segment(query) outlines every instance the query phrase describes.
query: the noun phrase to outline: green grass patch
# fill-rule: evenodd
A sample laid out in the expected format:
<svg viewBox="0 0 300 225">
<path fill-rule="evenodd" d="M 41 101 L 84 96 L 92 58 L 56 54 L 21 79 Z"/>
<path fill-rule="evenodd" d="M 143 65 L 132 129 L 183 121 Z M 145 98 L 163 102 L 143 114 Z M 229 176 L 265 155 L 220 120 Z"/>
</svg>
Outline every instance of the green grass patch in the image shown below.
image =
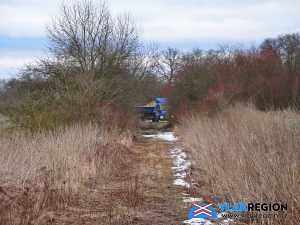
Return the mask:
<svg viewBox="0 0 300 225">
<path fill-rule="evenodd" d="M 287 125 L 292 126 L 300 126 L 300 119 L 286 119 L 285 122 Z"/>
<path fill-rule="evenodd" d="M 159 129 L 165 126 L 167 123 L 163 122 L 146 122 L 142 124 L 141 129 L 144 130 L 155 129 Z"/>
<path fill-rule="evenodd" d="M 167 131 L 171 131 L 173 129 L 173 125 L 167 122 L 146 122 L 144 121 L 141 126 L 142 134 L 148 135 L 155 134 L 160 131 L 161 132 Z"/>
<path fill-rule="evenodd" d="M 0 131 L 1 131 L 11 128 L 13 124 L 12 123 L 11 121 L 7 120 L 0 120 Z"/>
</svg>

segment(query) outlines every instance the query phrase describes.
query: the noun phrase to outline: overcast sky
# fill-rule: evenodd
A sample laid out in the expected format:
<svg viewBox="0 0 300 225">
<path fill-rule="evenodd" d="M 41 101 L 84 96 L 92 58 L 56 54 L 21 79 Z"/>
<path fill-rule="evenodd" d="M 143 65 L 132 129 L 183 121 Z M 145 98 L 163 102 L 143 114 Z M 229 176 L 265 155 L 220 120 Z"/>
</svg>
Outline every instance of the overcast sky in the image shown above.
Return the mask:
<svg viewBox="0 0 300 225">
<path fill-rule="evenodd" d="M 300 31 L 300 0 L 150 0 L 106 0 L 108 5 L 113 14 L 126 11 L 131 13 L 137 22 L 143 29 L 143 38 L 147 40 L 158 42 L 162 48 L 173 47 L 186 51 L 196 47 L 204 49 L 216 48 L 220 44 L 243 44 L 247 46 L 252 44 L 259 45 L 266 37 L 275 37 L 282 34 Z M 0 0 L 0 79 L 11 77 L 16 69 L 38 57 L 43 57 L 46 42 L 45 35 L 45 24 L 51 21 L 51 16 L 59 14 L 59 0 Z"/>
</svg>

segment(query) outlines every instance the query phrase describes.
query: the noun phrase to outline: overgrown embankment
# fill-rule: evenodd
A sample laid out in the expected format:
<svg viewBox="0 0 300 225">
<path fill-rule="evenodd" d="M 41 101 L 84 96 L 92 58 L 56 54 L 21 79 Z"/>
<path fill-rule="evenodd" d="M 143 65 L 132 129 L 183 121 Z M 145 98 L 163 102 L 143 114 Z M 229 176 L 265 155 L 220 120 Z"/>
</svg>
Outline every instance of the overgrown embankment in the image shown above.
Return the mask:
<svg viewBox="0 0 300 225">
<path fill-rule="evenodd" d="M 120 134 L 117 129 L 108 131 L 98 128 L 91 124 L 87 125 L 78 125 L 58 130 L 56 133 L 44 131 L 36 133 L 29 133 L 20 129 L 9 132 L 3 132 L 0 137 L 0 200 L 1 209 L 0 218 L 1 224 L 24 224 L 31 223 L 44 224 L 45 221 L 54 221 L 54 213 L 78 204 L 78 197 L 86 187 L 86 183 L 96 179 L 102 180 L 102 176 L 111 175 L 107 171 L 114 167 L 118 169 L 116 165 L 124 165 L 128 156 L 127 146 L 130 146 L 131 142 L 130 134 L 124 133 Z M 103 153 L 103 147 L 110 151 L 110 155 L 99 156 Z"/>
<path fill-rule="evenodd" d="M 183 145 L 191 151 L 192 159 L 196 161 L 194 167 L 195 171 L 194 178 L 197 183 L 201 184 L 198 190 L 200 197 L 215 202 L 226 202 L 237 203 L 241 202 L 256 203 L 277 203 L 288 204 L 288 219 L 274 220 L 268 221 L 274 224 L 299 224 L 300 204 L 299 206 L 300 191 L 299 187 L 300 177 L 299 163 L 300 159 L 300 127 L 296 124 L 286 123 L 287 119 L 295 119 L 300 117 L 296 112 L 291 110 L 262 112 L 255 109 L 254 107 L 237 104 L 234 106 L 225 110 L 219 115 L 213 118 L 203 116 L 193 117 L 182 121 L 181 126 L 181 135 Z M 259 223 L 263 221 L 251 221 Z"/>
<path fill-rule="evenodd" d="M 170 142 L 142 138 L 133 136 L 129 131 L 122 132 L 118 129 L 103 129 L 92 124 L 78 125 L 59 129 L 55 132 L 45 131 L 30 133 L 18 129 L 1 133 L 0 139 L 0 224 L 111 224 L 163 224 L 183 221 L 186 216 L 182 208 L 182 198 L 180 194 L 180 187 L 172 186 L 173 181 L 172 160 L 169 156 Z"/>
</svg>

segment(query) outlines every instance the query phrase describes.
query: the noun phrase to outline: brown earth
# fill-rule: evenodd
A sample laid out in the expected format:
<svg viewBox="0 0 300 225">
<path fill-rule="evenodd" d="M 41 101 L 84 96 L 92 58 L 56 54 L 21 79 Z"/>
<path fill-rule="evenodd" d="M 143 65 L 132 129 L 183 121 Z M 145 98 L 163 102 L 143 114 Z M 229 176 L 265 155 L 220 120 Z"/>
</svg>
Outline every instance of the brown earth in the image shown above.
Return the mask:
<svg viewBox="0 0 300 225">
<path fill-rule="evenodd" d="M 171 159 L 169 153 L 172 144 L 165 141 L 146 139 L 141 139 L 136 141 L 131 149 L 130 157 L 127 157 L 127 167 L 123 167 L 117 173 L 111 174 L 100 182 L 96 180 L 91 180 L 85 185 L 87 189 L 81 190 L 81 194 L 74 202 L 74 206 L 66 208 L 66 210 L 59 212 L 45 214 L 49 224 L 123 224 L 141 224 L 145 225 L 174 224 L 182 224 L 187 217 L 188 211 L 191 208 L 183 202 L 181 194 L 185 188 L 173 185 L 174 173 L 171 168 L 173 164 L 173 159 Z"/>
</svg>

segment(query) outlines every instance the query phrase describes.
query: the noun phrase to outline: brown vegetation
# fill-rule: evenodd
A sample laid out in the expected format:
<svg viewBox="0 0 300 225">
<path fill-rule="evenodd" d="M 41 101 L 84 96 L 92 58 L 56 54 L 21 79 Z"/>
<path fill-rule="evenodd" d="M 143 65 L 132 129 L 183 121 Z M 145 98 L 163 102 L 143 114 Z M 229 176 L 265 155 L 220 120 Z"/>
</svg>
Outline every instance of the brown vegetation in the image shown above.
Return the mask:
<svg viewBox="0 0 300 225">
<path fill-rule="evenodd" d="M 85 224 L 165 224 L 186 216 L 181 207 L 182 201 L 175 188 L 166 188 L 173 182 L 172 161 L 167 152 L 170 145 L 162 142 L 132 142 L 138 130 L 138 105 L 151 101 L 160 94 L 168 98 L 170 119 L 182 121 L 181 126 L 176 126 L 175 131 L 180 134 L 184 145 L 190 149 L 196 172 L 195 178 L 201 185 L 201 196 L 207 194 L 216 201 L 288 202 L 290 219 L 278 221 L 287 224 L 300 222 L 299 189 L 300 175 L 299 166 L 300 156 L 299 127 L 286 125 L 283 120 L 298 117 L 293 110 L 261 112 L 252 107 L 237 104 L 229 109 L 227 107 L 235 103 L 252 101 L 258 109 L 266 111 L 272 109 L 300 108 L 300 33 L 288 34 L 265 40 L 259 48 L 252 47 L 247 50 L 241 47 L 223 46 L 215 50 L 203 51 L 199 49 L 184 53 L 174 48 L 169 48 L 159 53 L 156 45 L 144 43 L 139 28 L 127 12 L 114 17 L 104 2 L 86 1 L 62 2 L 60 12 L 46 27 L 48 42 L 48 58 L 39 59 L 19 70 L 18 78 L 0 82 L 0 112 L 10 117 L 10 121 L 2 122 L 0 138 L 0 224 Z M 160 128 L 156 125 L 142 124 L 149 133 L 159 130 L 172 130 L 174 126 L 169 124 Z M 0 114 L 0 120 L 7 119 Z"/>
<path fill-rule="evenodd" d="M 171 222 L 184 220 L 186 212 L 182 211 L 182 202 L 179 188 L 168 188 L 173 183 L 172 160 L 168 155 L 170 144 L 162 142 L 141 140 L 133 143 L 130 131 L 122 133 L 117 129 L 106 130 L 91 124 L 73 126 L 59 129 L 55 132 L 37 132 L 33 134 L 19 130 L 4 132 L 0 137 L 0 224 L 16 224 L 20 225 L 27 224 L 152 224 L 163 224 L 167 221 Z"/>
<path fill-rule="evenodd" d="M 156 46 L 142 40 L 140 29 L 128 13 L 121 13 L 116 16 L 112 15 L 105 2 L 95 2 L 88 0 L 87 1 L 61 2 L 60 7 L 60 12 L 46 27 L 48 43 L 47 48 L 47 57 L 26 65 L 18 71 L 17 77 L 0 83 L 0 109 L 1 113 L 9 114 L 10 119 L 19 126 L 33 130 L 49 129 L 54 130 L 62 126 L 67 126 L 76 123 L 91 121 L 101 123 L 109 118 L 112 110 L 115 116 L 122 113 L 122 120 L 117 120 L 122 130 L 127 122 L 133 119 L 132 114 L 136 113 L 134 107 L 141 102 L 145 102 L 155 97 L 159 86 L 156 77 L 153 73 L 154 69 L 156 53 Z"/>
<path fill-rule="evenodd" d="M 198 193 L 212 201 L 219 202 L 225 202 L 284 203 L 288 203 L 288 219 L 284 220 L 271 220 L 272 224 L 299 224 L 300 220 L 299 216 L 300 212 L 300 191 L 299 187 L 300 181 L 300 172 L 299 168 L 300 154 L 299 150 L 300 146 L 300 141 L 299 137 L 300 131 L 300 126 L 290 126 L 285 123 L 285 119 L 294 119 L 300 116 L 293 110 L 261 112 L 250 105 L 237 104 L 225 110 L 215 118 L 211 118 L 204 116 L 195 117 L 183 120 L 180 128 L 181 130 L 182 142 L 187 148 L 191 150 L 191 157 L 195 162 L 194 168 L 196 173 L 194 175 L 195 180 L 201 185 L 198 189 Z"/>
<path fill-rule="evenodd" d="M 44 132 L 33 134 L 29 134 L 20 130 L 4 133 L 1 135 L 0 148 L 0 165 L 1 209 L 1 221 L 6 224 L 23 224 L 35 221 L 39 221 L 47 212 L 67 207 L 76 203 L 76 197 L 80 190 L 85 189 L 85 183 L 92 179 L 96 179 L 103 174 L 96 169 L 100 167 L 105 167 L 104 161 L 97 160 L 97 146 L 104 146 L 113 139 L 117 146 L 124 144 L 130 145 L 131 137 L 125 134 L 120 136 L 118 131 L 108 133 L 104 130 L 99 129 L 91 124 L 85 126 L 75 125 L 72 127 L 60 130 L 56 133 Z M 125 153 L 118 151 L 119 157 L 123 157 Z M 126 145 L 122 148 L 127 148 Z"/>
<path fill-rule="evenodd" d="M 174 116 L 179 119 L 182 116 L 191 113 L 201 113 L 205 112 L 211 114 L 218 113 L 229 104 L 238 101 L 252 101 L 259 110 L 282 109 L 293 107 L 299 109 L 300 95 L 300 68 L 299 64 L 300 54 L 300 33 L 291 33 L 272 38 L 267 39 L 258 47 L 254 47 L 246 48 L 242 46 L 233 46 L 224 45 L 212 50 L 206 51 L 197 48 L 190 52 L 182 53 L 176 57 L 171 58 L 172 65 L 176 65 L 176 70 L 171 70 L 169 73 L 173 80 L 172 84 L 164 84 L 162 93 L 169 97 L 170 108 Z"/>
</svg>

